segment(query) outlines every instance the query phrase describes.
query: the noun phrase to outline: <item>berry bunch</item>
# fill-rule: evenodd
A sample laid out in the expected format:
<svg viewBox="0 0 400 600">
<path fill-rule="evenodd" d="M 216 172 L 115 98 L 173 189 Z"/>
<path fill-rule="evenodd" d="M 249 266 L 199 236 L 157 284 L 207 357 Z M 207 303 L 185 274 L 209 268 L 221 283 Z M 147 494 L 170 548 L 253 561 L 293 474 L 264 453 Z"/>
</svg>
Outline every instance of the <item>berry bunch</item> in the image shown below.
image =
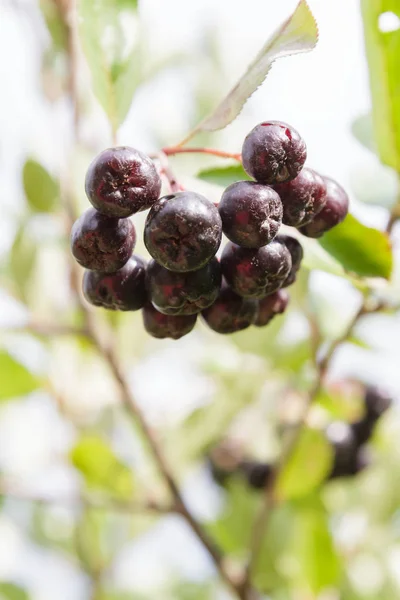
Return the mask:
<svg viewBox="0 0 400 600">
<path fill-rule="evenodd" d="M 301 244 L 295 237 L 278 234 L 281 224 L 297 227 L 305 236 L 318 237 L 344 219 L 348 209 L 348 196 L 337 183 L 304 166 L 306 155 L 305 143 L 295 129 L 284 123 L 273 121 L 259 124 L 248 134 L 243 145 L 242 155 L 244 170 L 256 181 L 239 181 L 228 186 L 224 192 L 218 207 L 201 195 L 191 191 L 176 192 L 160 198 L 161 179 L 150 157 L 132 148 L 121 147 L 105 150 L 92 163 L 87 172 L 85 190 L 93 206 L 74 223 L 71 236 L 72 252 L 78 262 L 88 270 L 84 275 L 83 289 L 86 299 L 96 306 L 117 310 L 142 310 L 145 329 L 154 337 L 178 339 L 192 330 L 200 313 L 210 328 L 221 334 L 233 333 L 253 324 L 260 327 L 268 324 L 274 316 L 285 311 L 290 297 L 284 289 L 295 281 L 303 255 Z M 129 217 L 135 213 L 150 208 L 144 229 L 144 243 L 153 260 L 148 265 L 139 257 L 132 254 L 136 239 L 135 228 Z M 221 245 L 222 233 L 229 239 L 219 261 L 215 257 Z"/>
</svg>

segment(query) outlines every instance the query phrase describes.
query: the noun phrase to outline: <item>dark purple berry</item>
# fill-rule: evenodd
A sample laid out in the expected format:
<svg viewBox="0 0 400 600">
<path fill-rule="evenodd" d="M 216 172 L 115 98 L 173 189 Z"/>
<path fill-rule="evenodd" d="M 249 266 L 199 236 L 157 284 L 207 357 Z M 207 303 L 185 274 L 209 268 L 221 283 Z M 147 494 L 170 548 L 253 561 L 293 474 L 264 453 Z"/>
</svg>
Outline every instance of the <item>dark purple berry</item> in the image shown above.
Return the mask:
<svg viewBox="0 0 400 600">
<path fill-rule="evenodd" d="M 213 479 L 219 484 L 223 486 L 226 484 L 237 471 L 240 464 L 240 460 L 238 456 L 238 450 L 230 443 L 225 442 L 211 449 L 208 458 L 208 463 Z"/>
<path fill-rule="evenodd" d="M 364 402 L 366 411 L 366 415 L 370 420 L 379 419 L 390 407 L 392 403 L 392 398 L 388 392 L 381 388 L 373 386 L 367 386 L 365 393 Z"/>
<path fill-rule="evenodd" d="M 88 269 L 108 273 L 117 271 L 122 268 L 132 255 L 136 240 L 136 235 L 133 223 L 128 219 L 110 218 L 100 213 L 91 207 L 74 223 L 71 233 L 71 247 L 72 253 L 79 264 Z"/>
<path fill-rule="evenodd" d="M 332 478 L 353 473 L 352 472 L 357 450 L 357 444 L 351 427 L 346 423 L 337 421 L 330 424 L 326 431 L 326 436 L 332 447 L 334 452 L 334 459 L 332 469 L 330 476 Z"/>
<path fill-rule="evenodd" d="M 326 200 L 326 186 L 322 177 L 314 171 L 308 168 L 304 168 L 294 180 L 284 183 L 275 185 L 274 188 L 280 196 L 283 206 L 283 223 L 295 227 L 301 227 L 311 222 L 314 218 L 322 209 Z"/>
<path fill-rule="evenodd" d="M 304 253 L 301 243 L 295 238 L 291 236 L 285 234 L 281 234 L 277 236 L 276 240 L 284 244 L 288 249 L 290 253 L 292 260 L 292 265 L 291 270 L 289 274 L 282 287 L 287 287 L 293 284 L 296 280 L 297 273 L 300 268 Z"/>
<path fill-rule="evenodd" d="M 146 301 L 146 292 L 145 283 L 146 265 L 144 260 L 138 256 L 133 255 L 130 259 L 121 269 L 114 273 L 104 273 L 96 271 L 86 271 L 83 280 L 83 292 L 85 297 L 91 304 L 113 310 L 134 311 L 143 307 Z"/>
<path fill-rule="evenodd" d="M 262 298 L 278 290 L 289 275 L 291 267 L 291 255 L 285 245 L 274 240 L 266 246 L 256 249 L 243 248 L 230 242 L 225 247 L 221 259 L 222 274 L 235 292 L 241 296 L 246 297 Z"/>
<path fill-rule="evenodd" d="M 154 204 L 147 218 L 144 233 L 144 242 L 151 256 L 160 264 L 171 271 L 186 272 L 197 270 L 206 265 L 216 253 L 221 243 L 222 231 L 222 225 L 218 210 L 212 203 L 202 196 L 193 192 L 180 192 L 163 197 Z"/>
<path fill-rule="evenodd" d="M 300 229 L 301 233 L 308 237 L 315 238 L 321 237 L 325 233 L 343 221 L 348 212 L 349 202 L 348 196 L 343 188 L 335 181 L 327 177 L 323 177 L 326 187 L 326 202 L 322 209 L 312 221 Z"/>
<path fill-rule="evenodd" d="M 221 198 L 219 206 L 219 211 L 222 221 L 223 232 L 233 242 L 241 246 L 251 248 L 258 248 L 267 244 L 276 236 L 282 222 L 282 206 L 279 196 L 271 187 L 248 181 L 239 181 L 228 186 Z"/>
<path fill-rule="evenodd" d="M 260 490 L 265 488 L 273 473 L 273 468 L 270 464 L 266 463 L 259 462 L 253 461 L 246 461 L 241 464 L 241 469 L 250 487 L 257 490 Z"/>
<path fill-rule="evenodd" d="M 172 315 L 185 315 L 196 314 L 211 305 L 217 299 L 221 284 L 221 270 L 218 259 L 214 258 L 205 266 L 199 270 L 186 273 L 180 273 L 169 271 L 153 260 L 148 265 L 146 277 L 146 284 L 150 301 L 161 313 Z"/>
<path fill-rule="evenodd" d="M 85 182 L 85 191 L 92 205 L 100 212 L 106 215 L 116 217 L 126 217 L 143 210 L 150 208 L 158 198 L 161 190 L 161 180 L 153 163 L 147 155 L 133 148 L 123 146 L 104 150 L 93 160 L 88 169 Z"/>
<path fill-rule="evenodd" d="M 176 340 L 184 336 L 192 331 L 196 323 L 197 315 L 182 315 L 176 316 L 161 314 L 152 304 L 147 303 L 143 309 L 142 314 L 144 326 L 147 332 L 153 337 L 161 339 L 166 338 L 171 338 Z"/>
<path fill-rule="evenodd" d="M 351 428 L 353 433 L 354 438 L 358 447 L 359 446 L 366 444 L 371 438 L 374 432 L 375 427 L 376 423 L 376 419 L 370 419 L 365 417 L 351 424 Z"/>
<path fill-rule="evenodd" d="M 259 124 L 247 135 L 244 141 L 242 151 L 242 158 L 243 166 L 248 175 L 260 183 L 271 184 L 285 182 L 295 178 L 302 168 L 306 160 L 307 152 L 305 143 L 296 130 L 287 124 L 279 121 L 272 121 Z"/>
<path fill-rule="evenodd" d="M 254 299 L 240 297 L 223 281 L 219 295 L 216 301 L 208 308 L 202 312 L 202 316 L 209 327 L 220 334 L 229 334 L 239 331 L 248 327 L 254 322 L 257 312 L 257 303 Z"/>
<path fill-rule="evenodd" d="M 254 323 L 257 327 L 262 327 L 268 324 L 276 315 L 284 313 L 287 307 L 289 300 L 289 294 L 283 290 L 279 290 L 274 293 L 258 301 L 258 312 L 257 317 Z"/>
</svg>

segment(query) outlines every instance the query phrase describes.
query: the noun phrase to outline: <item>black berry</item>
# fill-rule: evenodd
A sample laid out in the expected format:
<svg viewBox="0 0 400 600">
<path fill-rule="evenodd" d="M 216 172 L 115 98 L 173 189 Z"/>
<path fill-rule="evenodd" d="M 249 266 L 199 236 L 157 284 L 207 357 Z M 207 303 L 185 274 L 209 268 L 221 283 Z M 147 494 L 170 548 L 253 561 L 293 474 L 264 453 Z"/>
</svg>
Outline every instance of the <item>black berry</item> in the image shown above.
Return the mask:
<svg viewBox="0 0 400 600">
<path fill-rule="evenodd" d="M 71 250 L 77 262 L 87 269 L 100 271 L 104 273 L 114 272 L 122 268 L 132 255 L 136 240 L 136 235 L 133 223 L 128 219 L 110 218 L 91 208 L 86 211 L 73 225 L 71 233 Z"/>
<path fill-rule="evenodd" d="M 367 386 L 365 393 L 364 402 L 366 411 L 366 415 L 370 420 L 379 419 L 390 407 L 392 403 L 392 397 L 383 389 L 378 387 L 372 386 Z"/>
<path fill-rule="evenodd" d="M 161 339 L 166 338 L 171 338 L 176 340 L 184 336 L 192 331 L 195 325 L 197 317 L 196 315 L 186 315 L 174 316 L 162 314 L 151 304 L 147 303 L 143 309 L 142 314 L 144 326 L 147 332 L 153 337 Z"/>
<path fill-rule="evenodd" d="M 275 239 L 282 243 L 286 246 L 290 253 L 292 260 L 292 265 L 291 270 L 289 274 L 282 287 L 287 287 L 291 285 L 295 282 L 297 273 L 300 268 L 304 253 L 301 243 L 295 238 L 291 236 L 285 234 L 281 234 Z"/>
<path fill-rule="evenodd" d="M 376 423 L 376 419 L 370 419 L 365 417 L 351 424 L 351 427 L 354 438 L 358 447 L 365 444 L 371 439 L 375 428 Z"/>
<path fill-rule="evenodd" d="M 268 244 L 276 235 L 282 222 L 282 205 L 278 195 L 271 187 L 248 181 L 240 181 L 230 185 L 223 194 L 219 205 L 219 211 L 222 221 L 223 232 L 233 242 L 241 246 L 251 248 L 257 248 Z"/>
<path fill-rule="evenodd" d="M 104 150 L 93 160 L 88 169 L 85 182 L 85 190 L 90 201 L 97 210 L 106 215 L 116 217 L 126 217 L 151 207 L 158 198 L 161 190 L 161 180 L 151 159 L 143 153 L 135 149 L 123 146 Z"/>
<path fill-rule="evenodd" d="M 254 323 L 257 327 L 262 327 L 266 325 L 278 314 L 282 314 L 286 310 L 289 300 L 289 294 L 284 290 L 279 290 L 274 293 L 258 301 L 258 310 L 257 317 Z"/>
<path fill-rule="evenodd" d="M 257 312 L 257 301 L 253 299 L 240 297 L 223 281 L 219 295 L 215 302 L 208 308 L 202 312 L 202 316 L 209 327 L 215 331 L 222 334 L 229 334 L 239 331 L 248 327 L 254 322 Z"/>
<path fill-rule="evenodd" d="M 146 269 L 145 261 L 138 256 L 133 255 L 121 269 L 114 273 L 104 273 L 97 271 L 86 271 L 83 280 L 83 292 L 85 297 L 91 304 L 113 310 L 132 311 L 137 310 L 143 307 L 146 301 L 145 277 Z"/>
<path fill-rule="evenodd" d="M 192 271 L 202 268 L 215 255 L 220 245 L 222 234 L 222 228 L 221 219 L 217 208 L 204 197 L 193 192 L 180 192 L 162 198 L 155 203 L 146 220 L 144 235 L 144 242 L 151 256 L 160 264 L 171 271 L 184 272 Z"/>
<path fill-rule="evenodd" d="M 326 199 L 326 186 L 322 177 L 314 171 L 308 168 L 304 168 L 294 180 L 288 182 L 275 185 L 274 188 L 278 193 L 281 199 L 283 206 L 283 223 L 295 227 L 301 227 L 311 222 L 318 213 L 323 209 Z"/>
<path fill-rule="evenodd" d="M 345 191 L 337 182 L 327 177 L 323 177 L 326 187 L 326 202 L 322 209 L 312 221 L 300 229 L 301 233 L 308 237 L 315 238 L 321 237 L 325 233 L 343 221 L 348 212 L 349 202 L 349 198 Z"/>
<path fill-rule="evenodd" d="M 273 473 L 273 468 L 270 464 L 266 463 L 259 462 L 253 461 L 246 461 L 241 464 L 241 469 L 250 487 L 257 490 L 260 490 L 265 488 Z"/>
<path fill-rule="evenodd" d="M 353 467 L 357 451 L 357 446 L 352 429 L 347 423 L 337 421 L 330 424 L 326 431 L 327 438 L 333 448 L 334 454 L 334 458 L 332 470 L 330 476 L 331 478 L 351 474 L 353 470 Z"/>
<path fill-rule="evenodd" d="M 278 290 L 289 275 L 291 267 L 291 255 L 285 245 L 274 240 L 269 245 L 256 249 L 243 248 L 230 242 L 225 246 L 221 260 L 222 273 L 233 290 L 241 296 L 246 297 L 262 298 Z"/>
<path fill-rule="evenodd" d="M 281 183 L 295 178 L 303 167 L 307 154 L 305 142 L 294 128 L 285 123 L 277 121 L 259 123 L 246 137 L 242 149 L 242 156 L 243 166 L 248 175 L 260 183 L 267 184 Z"/>
<path fill-rule="evenodd" d="M 180 273 L 169 271 L 153 260 L 148 265 L 146 277 L 146 284 L 150 300 L 161 313 L 172 315 L 189 315 L 197 313 L 211 305 L 217 299 L 221 284 L 221 270 L 218 259 L 214 258 L 205 266 L 199 270 L 186 273 Z"/>
</svg>

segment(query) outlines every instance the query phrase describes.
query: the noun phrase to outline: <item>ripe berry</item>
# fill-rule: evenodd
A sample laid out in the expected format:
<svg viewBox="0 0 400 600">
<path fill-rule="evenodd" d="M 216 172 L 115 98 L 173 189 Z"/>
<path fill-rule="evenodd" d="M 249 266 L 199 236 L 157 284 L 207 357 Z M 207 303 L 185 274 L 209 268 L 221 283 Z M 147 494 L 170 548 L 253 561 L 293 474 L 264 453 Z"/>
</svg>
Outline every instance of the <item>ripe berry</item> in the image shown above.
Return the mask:
<svg viewBox="0 0 400 600">
<path fill-rule="evenodd" d="M 287 292 L 283 290 L 279 290 L 274 293 L 258 301 L 258 312 L 257 317 L 254 323 L 257 327 L 262 327 L 266 325 L 278 314 L 282 314 L 286 310 L 289 300 L 289 296 Z"/>
<path fill-rule="evenodd" d="M 256 249 L 243 248 L 230 242 L 225 246 L 221 260 L 222 273 L 233 290 L 241 296 L 246 297 L 262 298 L 278 290 L 289 275 L 292 263 L 290 253 L 284 244 L 274 240 L 269 245 Z"/>
<path fill-rule="evenodd" d="M 228 186 L 221 198 L 219 206 L 219 211 L 222 221 L 223 232 L 233 242 L 241 246 L 251 248 L 257 248 L 268 244 L 276 235 L 282 222 L 282 205 L 278 195 L 271 187 L 248 181 L 239 181 Z"/>
<path fill-rule="evenodd" d="M 366 388 L 364 401 L 366 410 L 366 416 L 371 420 L 379 419 L 390 407 L 392 403 L 392 397 L 384 390 L 378 387 L 373 386 L 369 386 Z"/>
<path fill-rule="evenodd" d="M 240 297 L 230 288 L 223 279 L 220 292 L 215 302 L 208 308 L 202 312 L 202 316 L 209 327 L 220 334 L 229 334 L 239 331 L 248 327 L 254 322 L 257 312 L 257 303 L 254 299 Z"/>
<path fill-rule="evenodd" d="M 143 309 L 142 314 L 144 326 L 147 332 L 153 337 L 161 339 L 166 338 L 171 338 L 176 340 L 184 336 L 192 331 L 196 322 L 197 315 L 181 315 L 177 316 L 165 315 L 156 310 L 156 308 L 148 302 Z"/>
<path fill-rule="evenodd" d="M 274 188 L 278 193 L 281 199 L 283 206 L 283 223 L 295 227 L 301 227 L 311 222 L 314 218 L 322 209 L 326 200 L 326 186 L 322 177 L 314 171 L 308 168 L 304 168 L 294 180 L 288 182 L 275 185 Z"/>
<path fill-rule="evenodd" d="M 171 271 L 184 272 L 197 270 L 206 265 L 216 253 L 220 245 L 222 234 L 222 225 L 218 210 L 212 203 L 202 196 L 193 192 L 180 192 L 163 197 L 154 204 L 147 218 L 144 233 L 144 242 L 151 256 L 160 264 Z"/>
<path fill-rule="evenodd" d="M 106 215 L 116 217 L 126 217 L 151 207 L 158 198 L 161 190 L 161 180 L 151 159 L 143 153 L 133 148 L 123 146 L 104 150 L 93 160 L 88 169 L 85 182 L 85 191 L 90 201 L 97 210 Z"/>
<path fill-rule="evenodd" d="M 307 154 L 305 142 L 294 128 L 285 123 L 277 121 L 272 121 L 259 124 L 247 135 L 243 143 L 242 154 L 243 166 L 248 175 L 260 183 L 267 184 L 281 183 L 295 178 L 303 167 Z"/>
<path fill-rule="evenodd" d="M 122 268 L 132 255 L 136 240 L 136 235 L 133 223 L 128 219 L 109 218 L 90 207 L 74 224 L 71 233 L 71 250 L 78 263 L 87 269 L 100 271 L 104 273 L 114 272 Z"/>
<path fill-rule="evenodd" d="M 299 241 L 295 238 L 291 236 L 283 234 L 277 236 L 276 240 L 282 243 L 286 246 L 290 253 L 292 260 L 292 267 L 290 272 L 282 287 L 287 287 L 291 285 L 295 282 L 297 273 L 300 268 L 302 260 L 304 255 L 302 246 Z"/>
<path fill-rule="evenodd" d="M 83 292 L 85 297 L 91 304 L 113 310 L 132 311 L 137 310 L 143 307 L 146 301 L 145 277 L 146 269 L 145 261 L 138 256 L 132 256 L 128 262 L 117 272 L 109 274 L 96 271 L 86 271 L 83 280 Z"/>
<path fill-rule="evenodd" d="M 370 419 L 365 417 L 351 424 L 352 433 L 356 442 L 357 446 L 365 445 L 371 438 L 375 429 L 376 421 L 375 419 Z"/>
<path fill-rule="evenodd" d="M 221 270 L 218 259 L 214 258 L 205 266 L 199 270 L 187 273 L 180 273 L 169 271 L 153 260 L 148 265 L 146 277 L 146 284 L 150 300 L 161 313 L 172 315 L 189 315 L 197 313 L 211 305 L 217 299 L 221 284 Z"/>
<path fill-rule="evenodd" d="M 336 477 L 348 474 L 352 471 L 354 460 L 357 450 L 357 445 L 351 428 L 347 423 L 341 422 L 333 422 L 328 427 L 326 431 L 326 435 L 334 450 L 334 461 L 330 477 Z"/>
<path fill-rule="evenodd" d="M 322 209 L 312 221 L 300 229 L 301 233 L 308 237 L 315 238 L 321 237 L 325 233 L 343 221 L 348 212 L 349 202 L 348 196 L 343 188 L 335 181 L 327 177 L 323 177 L 326 187 L 326 200 L 325 205 Z"/>
<path fill-rule="evenodd" d="M 267 463 L 263 463 L 254 461 L 250 461 L 246 462 L 242 462 L 241 469 L 250 487 L 257 490 L 264 489 L 266 486 L 273 473 L 273 469 L 271 465 Z"/>
</svg>

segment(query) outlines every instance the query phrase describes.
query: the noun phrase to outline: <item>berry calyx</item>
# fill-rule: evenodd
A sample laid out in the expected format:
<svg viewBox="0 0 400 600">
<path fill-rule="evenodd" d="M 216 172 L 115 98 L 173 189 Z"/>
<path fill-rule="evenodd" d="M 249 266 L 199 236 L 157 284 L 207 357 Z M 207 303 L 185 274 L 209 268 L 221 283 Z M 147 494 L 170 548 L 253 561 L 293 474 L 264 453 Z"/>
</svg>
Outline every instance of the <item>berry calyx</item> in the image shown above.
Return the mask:
<svg viewBox="0 0 400 600">
<path fill-rule="evenodd" d="M 213 304 L 202 312 L 203 319 L 211 329 L 221 334 L 230 334 L 244 329 L 248 327 L 254 322 L 257 312 L 257 302 L 253 299 L 240 297 L 230 288 L 223 279 L 219 295 Z"/>
<path fill-rule="evenodd" d="M 91 203 L 99 212 L 112 217 L 127 217 L 137 212 L 150 208 L 158 198 L 161 190 L 161 181 L 154 164 L 147 155 L 131 147 L 122 146 L 104 150 L 93 160 L 88 169 L 85 182 L 85 191 Z"/>
<path fill-rule="evenodd" d="M 109 273 L 117 271 L 122 268 L 132 255 L 136 240 L 136 235 L 133 223 L 128 219 L 110 218 L 91 208 L 87 210 L 74 224 L 71 231 L 71 247 L 72 253 L 79 264 L 88 269 Z"/>
<path fill-rule="evenodd" d="M 307 237 L 318 238 L 344 220 L 348 212 L 349 204 L 349 199 L 347 194 L 343 188 L 335 181 L 327 177 L 323 177 L 326 187 L 326 201 L 324 206 L 320 212 L 316 215 L 312 221 L 300 229 L 301 233 Z"/>
<path fill-rule="evenodd" d="M 174 316 L 162 314 L 151 304 L 147 303 L 142 311 L 143 322 L 145 329 L 151 336 L 159 339 L 170 338 L 177 340 L 191 332 L 195 325 L 197 319 L 197 315 L 186 315 Z"/>
<path fill-rule="evenodd" d="M 147 218 L 144 233 L 144 241 L 147 249 L 153 258 L 161 265 L 167 269 L 178 272 L 187 272 L 197 270 L 205 266 L 216 253 L 221 243 L 222 231 L 222 225 L 220 215 L 214 204 L 201 195 L 193 192 L 179 192 L 159 199 L 153 206 Z"/>
<path fill-rule="evenodd" d="M 99 306 L 110 310 L 133 311 L 137 310 L 143 307 L 146 301 L 145 275 L 146 271 L 146 264 L 144 260 L 138 256 L 133 255 L 123 267 L 116 272 L 107 274 L 97 271 L 86 271 L 83 280 L 83 292 L 87 301 L 95 306 Z"/>
<path fill-rule="evenodd" d="M 303 167 L 307 154 L 305 142 L 294 128 L 284 122 L 274 121 L 269 121 L 260 124 L 253 128 L 245 138 L 242 149 L 242 156 L 243 166 L 248 175 L 260 183 L 271 184 L 285 182 L 295 178 Z"/>
<path fill-rule="evenodd" d="M 213 258 L 208 264 L 201 269 L 186 273 L 180 273 L 169 271 L 153 260 L 148 265 L 146 276 L 146 285 L 150 301 L 160 312 L 170 315 L 188 315 L 195 314 L 210 306 L 217 299 L 221 284 L 221 268 L 217 259 Z"/>
<path fill-rule="evenodd" d="M 269 243 L 276 235 L 282 222 L 282 205 L 278 195 L 271 187 L 248 181 L 239 181 L 228 186 L 222 196 L 219 206 L 219 211 L 222 221 L 223 232 L 231 241 L 241 246 L 251 248 L 258 248 Z"/>
<path fill-rule="evenodd" d="M 282 286 L 289 274 L 292 265 L 290 253 L 284 244 L 274 240 L 269 244 L 258 249 L 243 248 L 230 242 L 225 247 L 221 259 L 222 273 L 228 283 L 237 294 L 244 297 L 262 298 L 276 291 Z"/>
<path fill-rule="evenodd" d="M 283 223 L 298 228 L 310 223 L 314 218 L 324 207 L 326 200 L 326 185 L 322 177 L 312 169 L 304 168 L 293 180 L 288 182 L 274 185 L 274 188 L 278 193 L 281 199 L 283 207 Z"/>
<path fill-rule="evenodd" d="M 258 301 L 258 313 L 254 325 L 261 327 L 265 326 L 271 322 L 271 321 L 276 315 L 284 313 L 289 302 L 289 294 L 284 290 L 280 289 L 274 293 Z"/>
<path fill-rule="evenodd" d="M 292 260 L 292 266 L 289 274 L 282 287 L 287 287 L 291 285 L 295 282 L 297 274 L 300 268 L 304 253 L 301 243 L 295 238 L 291 236 L 284 234 L 279 234 L 276 239 L 278 241 L 286 246 L 290 253 Z"/>
</svg>

